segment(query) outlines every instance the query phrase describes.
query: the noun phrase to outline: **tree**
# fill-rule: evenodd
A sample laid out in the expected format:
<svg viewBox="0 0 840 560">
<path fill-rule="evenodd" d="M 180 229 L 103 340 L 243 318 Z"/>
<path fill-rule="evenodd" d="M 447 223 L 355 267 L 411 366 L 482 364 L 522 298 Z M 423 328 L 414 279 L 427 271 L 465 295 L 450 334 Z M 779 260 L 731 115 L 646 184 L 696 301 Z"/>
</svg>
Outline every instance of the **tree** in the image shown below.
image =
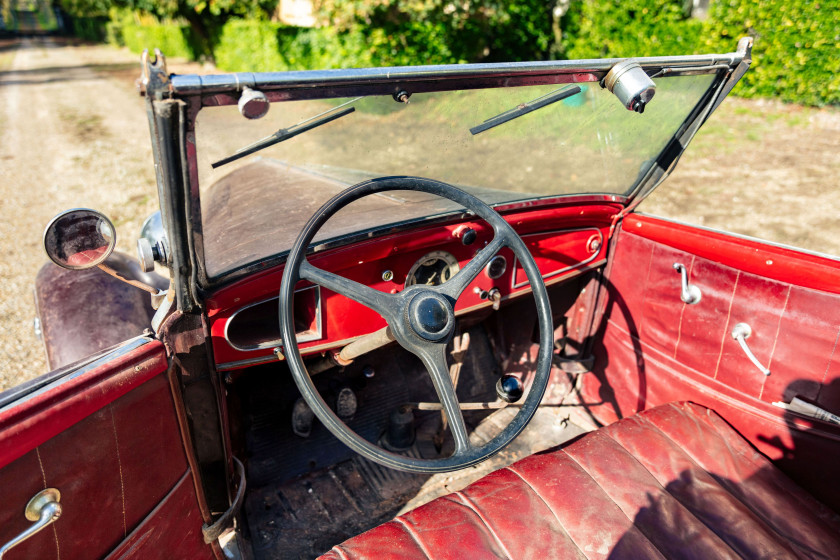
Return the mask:
<svg viewBox="0 0 840 560">
<path fill-rule="evenodd" d="M 367 34 L 384 36 L 397 48 L 404 48 L 410 51 L 439 52 L 443 58 L 448 53 L 456 61 L 507 61 L 539 59 L 545 57 L 554 38 L 552 14 L 555 2 L 541 0 L 316 0 L 315 9 L 321 24 L 335 27 L 339 30 L 361 29 Z"/>
<path fill-rule="evenodd" d="M 162 20 L 177 19 L 185 21 L 191 28 L 195 36 L 202 44 L 203 50 L 212 55 L 213 47 L 218 31 L 227 20 L 233 17 L 246 17 L 254 19 L 269 19 L 275 10 L 278 0 L 58 0 L 59 5 L 73 17 L 100 17 L 107 16 L 113 8 L 126 9 L 144 14 L 150 14 Z"/>
</svg>

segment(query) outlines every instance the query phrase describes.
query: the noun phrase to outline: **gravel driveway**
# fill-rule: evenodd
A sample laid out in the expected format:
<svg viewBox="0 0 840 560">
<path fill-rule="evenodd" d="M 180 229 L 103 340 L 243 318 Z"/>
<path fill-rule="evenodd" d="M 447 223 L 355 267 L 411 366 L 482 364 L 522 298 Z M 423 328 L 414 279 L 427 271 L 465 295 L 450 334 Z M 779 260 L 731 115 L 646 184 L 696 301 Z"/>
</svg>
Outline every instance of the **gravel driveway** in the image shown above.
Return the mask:
<svg viewBox="0 0 840 560">
<path fill-rule="evenodd" d="M 57 213 L 70 207 L 91 207 L 109 214 L 118 230 L 118 249 L 133 255 L 135 239 L 143 220 L 157 208 L 155 177 L 143 100 L 132 83 L 139 74 L 139 56 L 112 47 L 83 45 L 47 37 L 0 41 L 0 249 L 4 261 L 0 269 L 0 329 L 4 342 L 0 351 L 0 391 L 44 372 L 46 366 L 42 346 L 33 333 L 34 310 L 32 288 L 36 274 L 46 260 L 40 241 L 44 225 Z M 641 206 L 640 210 L 840 255 L 836 215 L 840 202 L 837 178 L 840 173 L 840 112 L 836 108 L 819 110 L 762 101 L 728 99 L 699 134 L 668 183 Z M 169 61 L 169 70 L 183 73 L 201 71 L 197 65 Z"/>
<path fill-rule="evenodd" d="M 0 284 L 3 288 L 0 312 L 0 327 L 4 343 L 0 349 L 0 391 L 46 371 L 43 347 L 33 332 L 33 288 L 35 275 L 46 260 L 40 241 L 44 226 L 56 213 L 71 207 L 91 207 L 109 214 L 118 230 L 118 248 L 133 255 L 136 235 L 145 217 L 156 210 L 157 202 L 153 162 L 143 101 L 126 74 L 139 75 L 139 57 L 108 47 L 74 45 L 54 38 L 34 38 L 0 43 L 0 206 L 0 248 L 3 264 L 0 268 Z"/>
</svg>

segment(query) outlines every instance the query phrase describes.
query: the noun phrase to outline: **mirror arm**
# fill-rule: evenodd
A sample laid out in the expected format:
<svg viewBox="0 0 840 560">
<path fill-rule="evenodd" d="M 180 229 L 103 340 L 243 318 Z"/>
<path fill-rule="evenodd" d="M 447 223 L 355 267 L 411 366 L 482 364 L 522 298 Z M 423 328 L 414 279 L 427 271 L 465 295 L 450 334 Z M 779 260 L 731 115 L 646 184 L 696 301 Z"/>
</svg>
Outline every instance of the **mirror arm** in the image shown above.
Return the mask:
<svg viewBox="0 0 840 560">
<path fill-rule="evenodd" d="M 153 296 L 160 296 L 160 291 L 156 288 L 136 279 L 127 277 L 108 265 L 107 259 L 106 261 L 96 266 L 106 273 L 120 280 L 149 293 Z M 167 292 L 163 291 L 164 295 Z"/>
</svg>

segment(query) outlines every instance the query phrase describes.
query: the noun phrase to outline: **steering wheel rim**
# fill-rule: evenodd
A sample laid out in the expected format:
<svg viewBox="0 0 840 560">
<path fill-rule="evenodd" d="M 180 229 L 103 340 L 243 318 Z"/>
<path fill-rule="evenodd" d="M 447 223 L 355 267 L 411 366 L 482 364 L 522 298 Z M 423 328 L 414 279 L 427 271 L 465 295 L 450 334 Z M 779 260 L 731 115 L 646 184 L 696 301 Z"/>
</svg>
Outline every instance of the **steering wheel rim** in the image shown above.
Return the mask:
<svg viewBox="0 0 840 560">
<path fill-rule="evenodd" d="M 399 470 L 421 473 L 449 472 L 471 466 L 492 456 L 509 444 L 525 427 L 534 415 L 548 385 L 553 345 L 553 325 L 549 301 L 544 283 L 534 260 L 523 241 L 502 217 L 478 198 L 446 183 L 417 177 L 383 177 L 359 183 L 334 196 L 313 215 L 300 232 L 287 258 L 279 295 L 280 327 L 286 359 L 296 385 L 318 419 L 343 443 L 361 455 L 380 464 Z M 317 390 L 304 365 L 295 337 L 293 314 L 294 287 L 302 279 L 321 285 L 369 307 L 384 317 L 400 345 L 419 357 L 427 368 L 447 416 L 456 445 L 456 451 L 447 458 L 421 459 L 390 452 L 364 439 L 348 427 L 330 408 Z M 312 266 L 306 259 L 306 250 L 323 224 L 340 209 L 365 196 L 393 190 L 417 191 L 440 196 L 460 204 L 490 224 L 494 232 L 493 240 L 483 248 L 450 280 L 438 286 L 411 286 L 396 294 L 387 294 Z M 518 413 L 502 431 L 482 446 L 476 447 L 469 443 L 463 418 L 446 365 L 445 350 L 453 331 L 455 301 L 494 255 L 505 246 L 512 250 L 526 273 L 537 305 L 540 339 L 536 370 L 531 387 Z"/>
</svg>

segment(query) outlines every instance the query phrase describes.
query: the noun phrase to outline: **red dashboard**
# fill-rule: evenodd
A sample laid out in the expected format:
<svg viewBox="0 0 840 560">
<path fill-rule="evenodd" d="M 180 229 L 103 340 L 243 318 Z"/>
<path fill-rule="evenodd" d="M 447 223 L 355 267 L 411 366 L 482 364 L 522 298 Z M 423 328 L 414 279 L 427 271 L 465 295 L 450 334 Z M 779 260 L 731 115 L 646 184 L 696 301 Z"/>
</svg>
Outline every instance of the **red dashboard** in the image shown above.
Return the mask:
<svg viewBox="0 0 840 560">
<path fill-rule="evenodd" d="M 404 288 L 408 277 L 414 277 L 418 265 L 442 257 L 462 268 L 477 251 L 492 239 L 492 229 L 482 220 L 466 220 L 430 226 L 426 225 L 310 255 L 308 260 L 316 266 L 385 292 L 396 293 Z M 548 286 L 603 265 L 606 258 L 606 241 L 613 216 L 622 209 L 619 205 L 602 202 L 577 202 L 553 206 L 513 211 L 503 215 L 523 239 L 534 257 Z M 222 288 L 206 301 L 215 358 L 219 370 L 231 370 L 276 359 L 272 350 L 280 345 L 277 295 L 283 272 L 282 264 Z M 385 320 L 375 312 L 356 302 L 322 287 L 300 282 L 295 299 L 295 321 L 299 344 L 303 355 L 341 347 L 357 338 L 386 326 Z M 455 307 L 456 316 L 493 305 L 491 293 L 503 304 L 505 300 L 529 293 L 530 286 L 521 267 L 508 248 L 498 252 L 503 257 L 492 271 L 485 269 L 462 294 Z M 465 246 L 463 234 L 468 227 L 476 232 L 474 241 Z"/>
</svg>

